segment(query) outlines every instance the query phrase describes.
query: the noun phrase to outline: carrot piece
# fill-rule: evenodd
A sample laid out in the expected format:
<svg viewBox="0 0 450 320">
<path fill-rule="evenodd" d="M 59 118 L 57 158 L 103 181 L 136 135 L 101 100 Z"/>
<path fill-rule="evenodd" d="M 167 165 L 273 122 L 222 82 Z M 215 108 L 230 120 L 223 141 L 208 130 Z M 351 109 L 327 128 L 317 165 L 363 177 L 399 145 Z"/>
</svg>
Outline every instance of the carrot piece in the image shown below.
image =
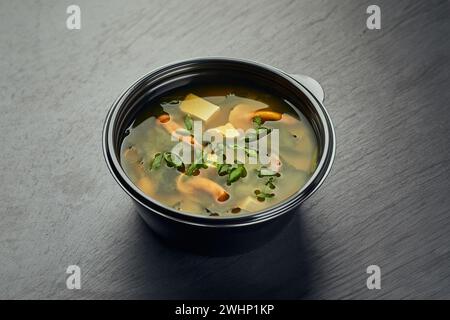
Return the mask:
<svg viewBox="0 0 450 320">
<path fill-rule="evenodd" d="M 264 110 L 258 110 L 260 111 L 255 111 L 253 114 L 253 118 L 255 117 L 259 117 L 264 121 L 277 121 L 281 119 L 282 118 L 282 114 L 274 111 Z"/>
</svg>

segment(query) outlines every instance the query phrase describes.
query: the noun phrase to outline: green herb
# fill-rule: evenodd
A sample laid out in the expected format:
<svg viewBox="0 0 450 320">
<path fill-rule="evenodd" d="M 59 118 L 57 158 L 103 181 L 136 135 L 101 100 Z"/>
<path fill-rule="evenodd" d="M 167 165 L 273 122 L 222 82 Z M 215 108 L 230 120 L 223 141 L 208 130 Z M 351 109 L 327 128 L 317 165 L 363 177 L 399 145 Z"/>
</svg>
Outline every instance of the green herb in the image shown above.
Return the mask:
<svg viewBox="0 0 450 320">
<path fill-rule="evenodd" d="M 255 116 L 252 120 L 256 128 L 260 128 L 263 123 L 263 121 L 261 117 L 259 116 Z"/>
<path fill-rule="evenodd" d="M 276 188 L 276 187 L 273 182 L 275 181 L 275 178 L 274 177 L 270 177 L 266 183 L 264 184 L 267 186 L 271 189 L 272 189 L 272 190 Z"/>
<path fill-rule="evenodd" d="M 165 161 L 166 161 L 167 166 L 171 167 L 180 168 L 184 165 L 183 164 L 182 160 L 177 154 L 169 152 L 164 152 L 163 156 Z"/>
<path fill-rule="evenodd" d="M 217 167 L 219 176 L 223 176 L 227 174 L 231 171 L 232 166 L 229 164 L 218 164 Z"/>
<path fill-rule="evenodd" d="M 275 181 L 275 177 L 270 177 L 266 182 L 264 185 L 264 186 L 263 190 L 257 189 L 254 192 L 258 201 L 264 201 L 267 199 L 272 198 L 276 195 L 270 191 L 276 188 L 276 187 L 274 183 Z"/>
<path fill-rule="evenodd" d="M 247 142 L 254 141 L 261 138 L 262 137 L 271 133 L 272 129 L 270 128 L 264 127 L 263 124 L 264 122 L 260 116 L 255 116 L 252 120 L 256 133 L 251 132 L 246 135 L 245 140 Z"/>
<path fill-rule="evenodd" d="M 150 170 L 154 170 L 160 167 L 163 158 L 163 154 L 161 153 L 156 153 L 152 161 L 150 166 Z"/>
<path fill-rule="evenodd" d="M 227 184 L 229 185 L 234 182 L 235 182 L 241 178 L 244 174 L 245 168 L 242 166 L 237 166 L 239 167 L 232 168 L 230 172 L 229 173 L 227 180 Z"/>
<path fill-rule="evenodd" d="M 195 164 L 194 163 L 190 164 L 185 173 L 186 175 L 190 176 L 194 175 L 194 172 L 195 174 L 198 169 L 199 171 L 199 167 Z"/>
<path fill-rule="evenodd" d="M 247 171 L 243 164 L 236 164 L 229 167 L 228 172 L 227 184 L 230 185 L 234 182 L 238 181 L 241 178 L 243 178 L 247 176 Z"/>
<path fill-rule="evenodd" d="M 187 130 L 192 131 L 193 127 L 193 121 L 190 115 L 188 114 L 187 114 L 184 119 L 184 123 Z"/>
<path fill-rule="evenodd" d="M 274 197 L 275 195 L 274 193 L 270 193 L 262 191 L 258 189 L 256 191 L 255 189 L 255 194 L 258 201 L 265 201 L 267 199 Z"/>
<path fill-rule="evenodd" d="M 194 161 L 188 168 L 185 173 L 186 175 L 191 176 L 195 174 L 196 172 L 202 168 L 207 169 L 205 168 L 208 168 L 204 160 L 204 153 L 200 151 L 195 153 L 197 154 L 196 155 Z"/>
<path fill-rule="evenodd" d="M 206 169 L 207 167 L 208 166 L 202 163 L 192 163 L 187 169 L 185 174 L 189 176 L 191 176 L 195 174 L 199 170 L 202 168 Z"/>
<path fill-rule="evenodd" d="M 242 168 L 242 172 L 241 177 L 246 177 L 247 175 L 247 171 L 244 165 L 242 164 L 237 165 L 240 166 Z"/>
</svg>

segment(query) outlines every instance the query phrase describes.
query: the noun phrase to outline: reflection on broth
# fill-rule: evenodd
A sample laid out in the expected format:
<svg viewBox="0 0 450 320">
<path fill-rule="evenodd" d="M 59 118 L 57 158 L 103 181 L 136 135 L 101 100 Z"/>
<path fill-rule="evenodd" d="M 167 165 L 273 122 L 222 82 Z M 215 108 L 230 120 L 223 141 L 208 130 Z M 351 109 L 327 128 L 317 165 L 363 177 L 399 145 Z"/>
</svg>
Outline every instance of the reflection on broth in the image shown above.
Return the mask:
<svg viewBox="0 0 450 320">
<path fill-rule="evenodd" d="M 273 206 L 283 201 L 303 187 L 315 170 L 317 163 L 318 148 L 315 134 L 306 117 L 295 112 L 285 101 L 264 92 L 243 86 L 191 86 L 188 90 L 181 89 L 143 107 L 128 130 L 121 147 L 121 165 L 132 182 L 145 194 L 167 206 L 183 212 L 209 216 L 232 216 L 259 211 Z M 204 140 L 205 135 L 214 139 Z M 262 149 L 263 144 L 267 146 L 267 150 Z M 199 124 L 202 128 L 199 135 Z"/>
</svg>

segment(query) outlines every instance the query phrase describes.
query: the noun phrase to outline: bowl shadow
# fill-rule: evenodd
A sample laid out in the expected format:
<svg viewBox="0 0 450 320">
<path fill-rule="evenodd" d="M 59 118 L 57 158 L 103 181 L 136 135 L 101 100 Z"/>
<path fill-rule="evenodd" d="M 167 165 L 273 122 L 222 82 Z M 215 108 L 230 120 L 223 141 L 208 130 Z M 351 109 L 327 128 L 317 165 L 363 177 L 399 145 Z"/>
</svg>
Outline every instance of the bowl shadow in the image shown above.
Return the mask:
<svg viewBox="0 0 450 320">
<path fill-rule="evenodd" d="M 308 236 L 305 231 L 302 211 L 298 208 L 293 217 L 279 234 L 263 245 L 249 252 L 230 256 L 207 256 L 181 250 L 168 245 L 152 232 L 142 219 L 136 219 L 129 231 L 139 235 L 140 241 L 136 243 L 133 249 L 133 257 L 129 259 L 129 267 L 133 270 L 132 285 L 127 288 L 126 296 L 135 299 L 303 299 L 310 295 L 312 287 L 312 264 L 313 248 L 308 245 Z"/>
</svg>

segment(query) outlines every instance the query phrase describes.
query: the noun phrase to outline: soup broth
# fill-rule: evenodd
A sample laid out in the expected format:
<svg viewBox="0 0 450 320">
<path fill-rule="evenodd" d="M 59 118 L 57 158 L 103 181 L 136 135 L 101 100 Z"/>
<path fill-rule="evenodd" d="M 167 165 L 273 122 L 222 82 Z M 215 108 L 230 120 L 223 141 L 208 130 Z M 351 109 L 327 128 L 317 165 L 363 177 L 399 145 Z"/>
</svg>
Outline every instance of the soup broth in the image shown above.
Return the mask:
<svg viewBox="0 0 450 320">
<path fill-rule="evenodd" d="M 128 129 L 121 145 L 120 161 L 125 172 L 132 182 L 144 193 L 156 201 L 181 212 L 209 216 L 233 216 L 252 213 L 271 207 L 283 201 L 301 189 L 312 175 L 317 165 L 318 147 L 315 133 L 305 116 L 290 106 L 288 102 L 261 90 L 246 86 L 226 85 L 207 85 L 203 84 L 175 90 L 160 98 L 144 104 Z M 205 132 L 211 133 L 216 139 L 205 140 Z M 176 146 L 184 148 L 182 153 L 173 151 Z M 266 143 L 267 150 L 259 148 Z M 262 160 L 264 152 L 266 162 Z"/>
</svg>

